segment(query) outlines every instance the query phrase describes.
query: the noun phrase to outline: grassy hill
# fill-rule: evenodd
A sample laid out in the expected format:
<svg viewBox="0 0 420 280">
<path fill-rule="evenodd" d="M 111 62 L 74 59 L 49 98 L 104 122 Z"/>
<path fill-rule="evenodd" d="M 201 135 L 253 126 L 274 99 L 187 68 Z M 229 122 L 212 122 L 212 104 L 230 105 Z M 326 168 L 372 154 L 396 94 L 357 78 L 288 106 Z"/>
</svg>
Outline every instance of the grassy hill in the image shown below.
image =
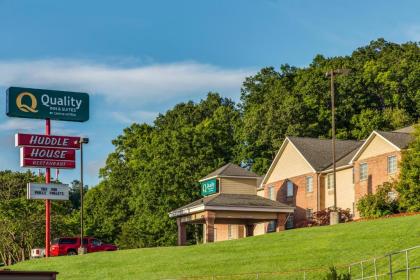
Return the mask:
<svg viewBox="0 0 420 280">
<path fill-rule="evenodd" d="M 19 270 L 50 270 L 59 271 L 59 279 L 174 279 L 183 277 L 239 274 L 257 272 L 283 272 L 307 269 L 324 269 L 332 265 L 343 266 L 347 264 L 420 244 L 420 215 L 406 217 L 392 218 L 342 224 L 331 226 L 299 229 L 231 241 L 184 247 L 168 247 L 125 250 L 90 254 L 81 256 L 63 257 L 28 261 L 14 265 L 10 269 Z M 215 279 L 255 279 L 255 274 L 241 277 L 224 277 Z M 281 275 L 265 274 L 259 279 L 279 279 Z M 420 264 L 420 250 L 416 251 L 417 256 L 413 255 L 412 260 Z M 299 278 L 294 278 L 293 274 L 282 279 L 303 279 L 301 272 Z M 321 272 L 310 272 L 313 278 L 307 279 L 319 279 L 314 275 Z"/>
</svg>

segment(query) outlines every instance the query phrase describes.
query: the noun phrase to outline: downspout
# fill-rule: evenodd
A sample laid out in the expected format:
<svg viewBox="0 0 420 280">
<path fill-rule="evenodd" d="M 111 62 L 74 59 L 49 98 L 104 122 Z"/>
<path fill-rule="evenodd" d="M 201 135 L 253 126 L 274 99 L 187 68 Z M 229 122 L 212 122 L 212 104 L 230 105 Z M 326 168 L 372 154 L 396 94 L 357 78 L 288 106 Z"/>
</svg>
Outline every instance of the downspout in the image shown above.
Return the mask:
<svg viewBox="0 0 420 280">
<path fill-rule="evenodd" d="M 321 192 L 320 194 L 321 187 L 320 189 L 321 177 L 321 173 L 317 173 L 317 211 L 320 211 L 320 198 Z"/>
</svg>

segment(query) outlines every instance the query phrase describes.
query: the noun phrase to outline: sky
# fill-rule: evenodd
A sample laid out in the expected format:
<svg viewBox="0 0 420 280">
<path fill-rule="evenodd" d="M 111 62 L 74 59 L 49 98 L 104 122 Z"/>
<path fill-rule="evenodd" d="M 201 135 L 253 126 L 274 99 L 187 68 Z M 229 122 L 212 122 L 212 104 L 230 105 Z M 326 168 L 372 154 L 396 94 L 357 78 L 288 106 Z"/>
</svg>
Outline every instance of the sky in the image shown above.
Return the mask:
<svg viewBox="0 0 420 280">
<path fill-rule="evenodd" d="M 318 53 L 328 56 L 350 55 L 353 50 L 381 37 L 393 42 L 420 41 L 420 1 L 410 0 L 393 1 L 389 0 L 352 1 L 274 0 L 215 0 L 93 1 L 0 0 L 0 92 L 4 93 L 0 101 L 0 169 L 25 170 L 19 167 L 19 151 L 14 145 L 14 133 L 45 133 L 45 121 L 6 117 L 6 88 L 13 86 L 88 92 L 91 99 L 90 120 L 84 123 L 52 121 L 52 134 L 90 137 L 90 143 L 84 148 L 85 172 L 85 183 L 92 186 L 99 182 L 99 169 L 104 166 L 108 154 L 113 151 L 112 140 L 122 133 L 123 129 L 134 122 L 152 124 L 158 113 L 164 113 L 176 104 L 190 100 L 199 101 L 210 91 L 217 91 L 223 96 L 239 101 L 241 85 L 245 78 L 258 72 L 262 67 L 288 64 L 300 67 L 306 67 Z M 66 184 L 80 177 L 79 162 L 75 170 L 62 170 L 58 176 Z"/>
</svg>

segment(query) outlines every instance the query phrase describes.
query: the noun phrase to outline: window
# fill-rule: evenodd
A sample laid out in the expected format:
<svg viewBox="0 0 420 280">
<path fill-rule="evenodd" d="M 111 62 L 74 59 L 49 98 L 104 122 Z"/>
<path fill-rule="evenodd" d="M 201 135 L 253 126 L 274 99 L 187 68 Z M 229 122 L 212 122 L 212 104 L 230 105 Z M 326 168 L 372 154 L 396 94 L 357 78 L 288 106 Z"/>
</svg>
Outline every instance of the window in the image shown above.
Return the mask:
<svg viewBox="0 0 420 280">
<path fill-rule="evenodd" d="M 289 229 L 294 227 L 294 218 L 292 213 L 291 215 L 289 215 L 285 225 L 286 229 Z"/>
<path fill-rule="evenodd" d="M 232 225 L 230 224 L 228 224 L 228 240 L 231 240 L 233 238 L 232 231 Z"/>
<path fill-rule="evenodd" d="M 268 189 L 268 198 L 272 200 L 275 200 L 275 191 L 274 186 L 270 186 Z"/>
<path fill-rule="evenodd" d="M 291 181 L 287 181 L 287 197 L 293 197 L 294 191 L 293 187 L 293 183 Z"/>
<path fill-rule="evenodd" d="M 91 242 L 93 246 L 101 246 L 102 242 L 97 239 L 92 239 Z"/>
<path fill-rule="evenodd" d="M 363 163 L 361 164 L 360 165 L 360 181 L 367 180 L 368 178 L 368 165 L 367 163 Z"/>
<path fill-rule="evenodd" d="M 334 175 L 331 173 L 327 175 L 327 188 L 328 190 L 332 190 L 334 187 Z"/>
<path fill-rule="evenodd" d="M 397 160 L 396 156 L 389 156 L 388 159 L 388 174 L 391 174 L 396 172 L 397 170 Z"/>
<path fill-rule="evenodd" d="M 311 220 L 313 216 L 313 210 L 309 208 L 307 209 L 306 210 L 306 218 L 307 220 Z"/>
<path fill-rule="evenodd" d="M 268 224 L 267 229 L 267 233 L 274 232 L 276 231 L 276 225 L 277 225 L 276 221 L 270 221 Z"/>
<path fill-rule="evenodd" d="M 306 192 L 313 192 L 313 178 L 312 176 L 308 176 L 307 178 L 306 176 Z"/>
<path fill-rule="evenodd" d="M 76 238 L 61 238 L 58 243 L 61 244 L 76 244 L 77 241 Z"/>
</svg>

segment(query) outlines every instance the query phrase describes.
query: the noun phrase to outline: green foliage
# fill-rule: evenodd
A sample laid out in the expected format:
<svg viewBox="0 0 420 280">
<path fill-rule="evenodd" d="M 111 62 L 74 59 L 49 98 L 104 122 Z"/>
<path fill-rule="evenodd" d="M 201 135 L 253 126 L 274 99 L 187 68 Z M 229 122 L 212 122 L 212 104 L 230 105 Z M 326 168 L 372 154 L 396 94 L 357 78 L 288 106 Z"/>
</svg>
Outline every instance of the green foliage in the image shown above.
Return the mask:
<svg viewBox="0 0 420 280">
<path fill-rule="evenodd" d="M 400 196 L 400 203 L 401 207 L 407 211 L 412 212 L 420 212 L 420 124 L 418 124 L 415 129 L 414 138 L 413 142 L 409 146 L 407 150 L 403 152 L 401 167 L 400 180 L 397 186 L 398 191 Z"/>
<path fill-rule="evenodd" d="M 368 194 L 364 196 L 359 200 L 357 204 L 357 208 L 361 216 L 365 218 L 375 218 L 396 213 L 398 213 L 400 208 L 398 198 L 388 195 L 392 192 L 395 193 L 395 182 L 392 183 L 386 182 L 381 186 L 377 187 L 376 193 L 372 194 Z"/>
<path fill-rule="evenodd" d="M 193 246 L 147 248 L 143 249 L 122 250 L 77 256 L 53 258 L 46 260 L 33 260 L 19 263 L 10 268 L 18 270 L 40 270 L 59 271 L 59 280 L 96 279 L 145 279 L 149 280 L 168 279 L 212 279 L 212 275 L 220 275 L 214 279 L 256 279 L 256 273 L 261 272 L 259 279 L 304 279 L 303 270 L 307 270 L 306 279 L 324 279 L 327 267 L 334 264 L 344 270 L 344 265 L 371 258 L 375 256 L 381 256 L 393 251 L 418 245 L 420 241 L 420 215 L 414 216 L 380 219 L 368 221 L 339 224 L 332 227 L 317 227 L 288 230 L 280 233 L 275 233 L 229 241 Z M 414 250 L 410 255 L 410 263 L 418 264 L 418 254 Z M 412 270 L 411 279 L 418 279 L 418 271 Z M 400 273 L 393 279 L 400 279 L 400 275 L 405 277 L 405 273 Z M 398 258 L 393 258 L 399 265 Z"/>
<path fill-rule="evenodd" d="M 105 168 L 101 170 L 102 182 L 86 195 L 86 219 L 87 233 L 117 244 L 124 248 L 167 245 L 174 244 L 176 239 L 176 224 L 174 219 L 169 218 L 168 212 L 199 198 L 198 179 L 224 164 L 232 161 L 246 166 L 261 175 L 265 173 L 286 136 L 299 136 L 328 138 L 331 134 L 331 112 L 330 81 L 324 74 L 332 69 L 347 68 L 352 72 L 346 76 L 337 76 L 335 80 L 337 137 L 343 139 L 364 139 L 373 129 L 393 130 L 409 124 L 420 117 L 420 49 L 418 43 L 396 44 L 379 39 L 354 51 L 350 56 L 326 58 L 318 54 L 306 69 L 283 64 L 278 71 L 272 67 L 266 67 L 244 81 L 241 91 L 241 101 L 237 106 L 231 100 L 222 98 L 217 94 L 211 93 L 199 103 L 188 102 L 179 104 L 164 114 L 158 116 L 153 124 L 133 124 L 114 140 L 115 151 L 108 156 Z M 195 229 L 189 228 L 188 235 L 190 240 L 201 238 Z M 369 196 L 365 203 L 376 207 L 379 202 Z M 412 191 L 407 191 L 407 199 L 413 197 Z M 383 215 L 377 212 L 368 215 Z"/>
<path fill-rule="evenodd" d="M 346 273 L 340 274 L 337 270 L 335 266 L 331 266 L 333 267 L 330 267 L 330 270 L 325 277 L 324 280 L 350 280 L 351 278 L 350 274 L 348 272 Z"/>
<path fill-rule="evenodd" d="M 37 176 L 30 172 L 23 173 L 8 171 L 0 171 L 0 257 L 2 262 L 9 265 L 15 262 L 27 259 L 30 255 L 30 251 L 34 246 L 44 247 L 45 227 L 45 207 L 43 201 L 26 199 L 26 184 L 29 182 L 40 182 L 45 180 L 43 176 Z M 77 232 L 78 224 L 77 213 L 72 211 L 70 202 L 52 202 L 51 231 L 53 237 L 70 234 Z"/>
<path fill-rule="evenodd" d="M 103 179 L 99 186 L 90 191 L 86 197 L 86 222 L 88 233 L 109 241 L 116 241 L 122 248 L 171 245 L 176 243 L 176 221 L 168 216 L 169 212 L 198 198 L 199 194 L 198 180 L 215 169 L 228 162 L 233 161 L 237 145 L 235 134 L 239 119 L 239 112 L 232 100 L 221 98 L 218 94 L 209 93 L 206 99 L 198 103 L 189 102 L 179 104 L 156 119 L 153 125 L 143 124 L 134 124 L 125 130 L 113 143 L 117 149 L 108 157 L 105 168 L 101 172 Z"/>
<path fill-rule="evenodd" d="M 286 136 L 321 137 L 328 138 L 331 134 L 330 80 L 324 74 L 332 69 L 347 68 L 351 70 L 349 75 L 335 77 L 336 114 L 337 137 L 343 139 L 365 139 L 373 129 L 392 130 L 408 125 L 420 117 L 420 49 L 418 43 L 395 44 L 379 39 L 354 51 L 351 56 L 326 58 L 318 54 L 308 68 L 299 68 L 283 65 L 278 72 L 272 67 L 264 68 L 257 74 L 246 79 L 243 85 L 240 106 L 243 117 L 241 129 L 238 134 L 242 143 L 239 159 L 248 163 L 256 173 L 262 174 L 266 172 L 276 152 Z"/>
</svg>

